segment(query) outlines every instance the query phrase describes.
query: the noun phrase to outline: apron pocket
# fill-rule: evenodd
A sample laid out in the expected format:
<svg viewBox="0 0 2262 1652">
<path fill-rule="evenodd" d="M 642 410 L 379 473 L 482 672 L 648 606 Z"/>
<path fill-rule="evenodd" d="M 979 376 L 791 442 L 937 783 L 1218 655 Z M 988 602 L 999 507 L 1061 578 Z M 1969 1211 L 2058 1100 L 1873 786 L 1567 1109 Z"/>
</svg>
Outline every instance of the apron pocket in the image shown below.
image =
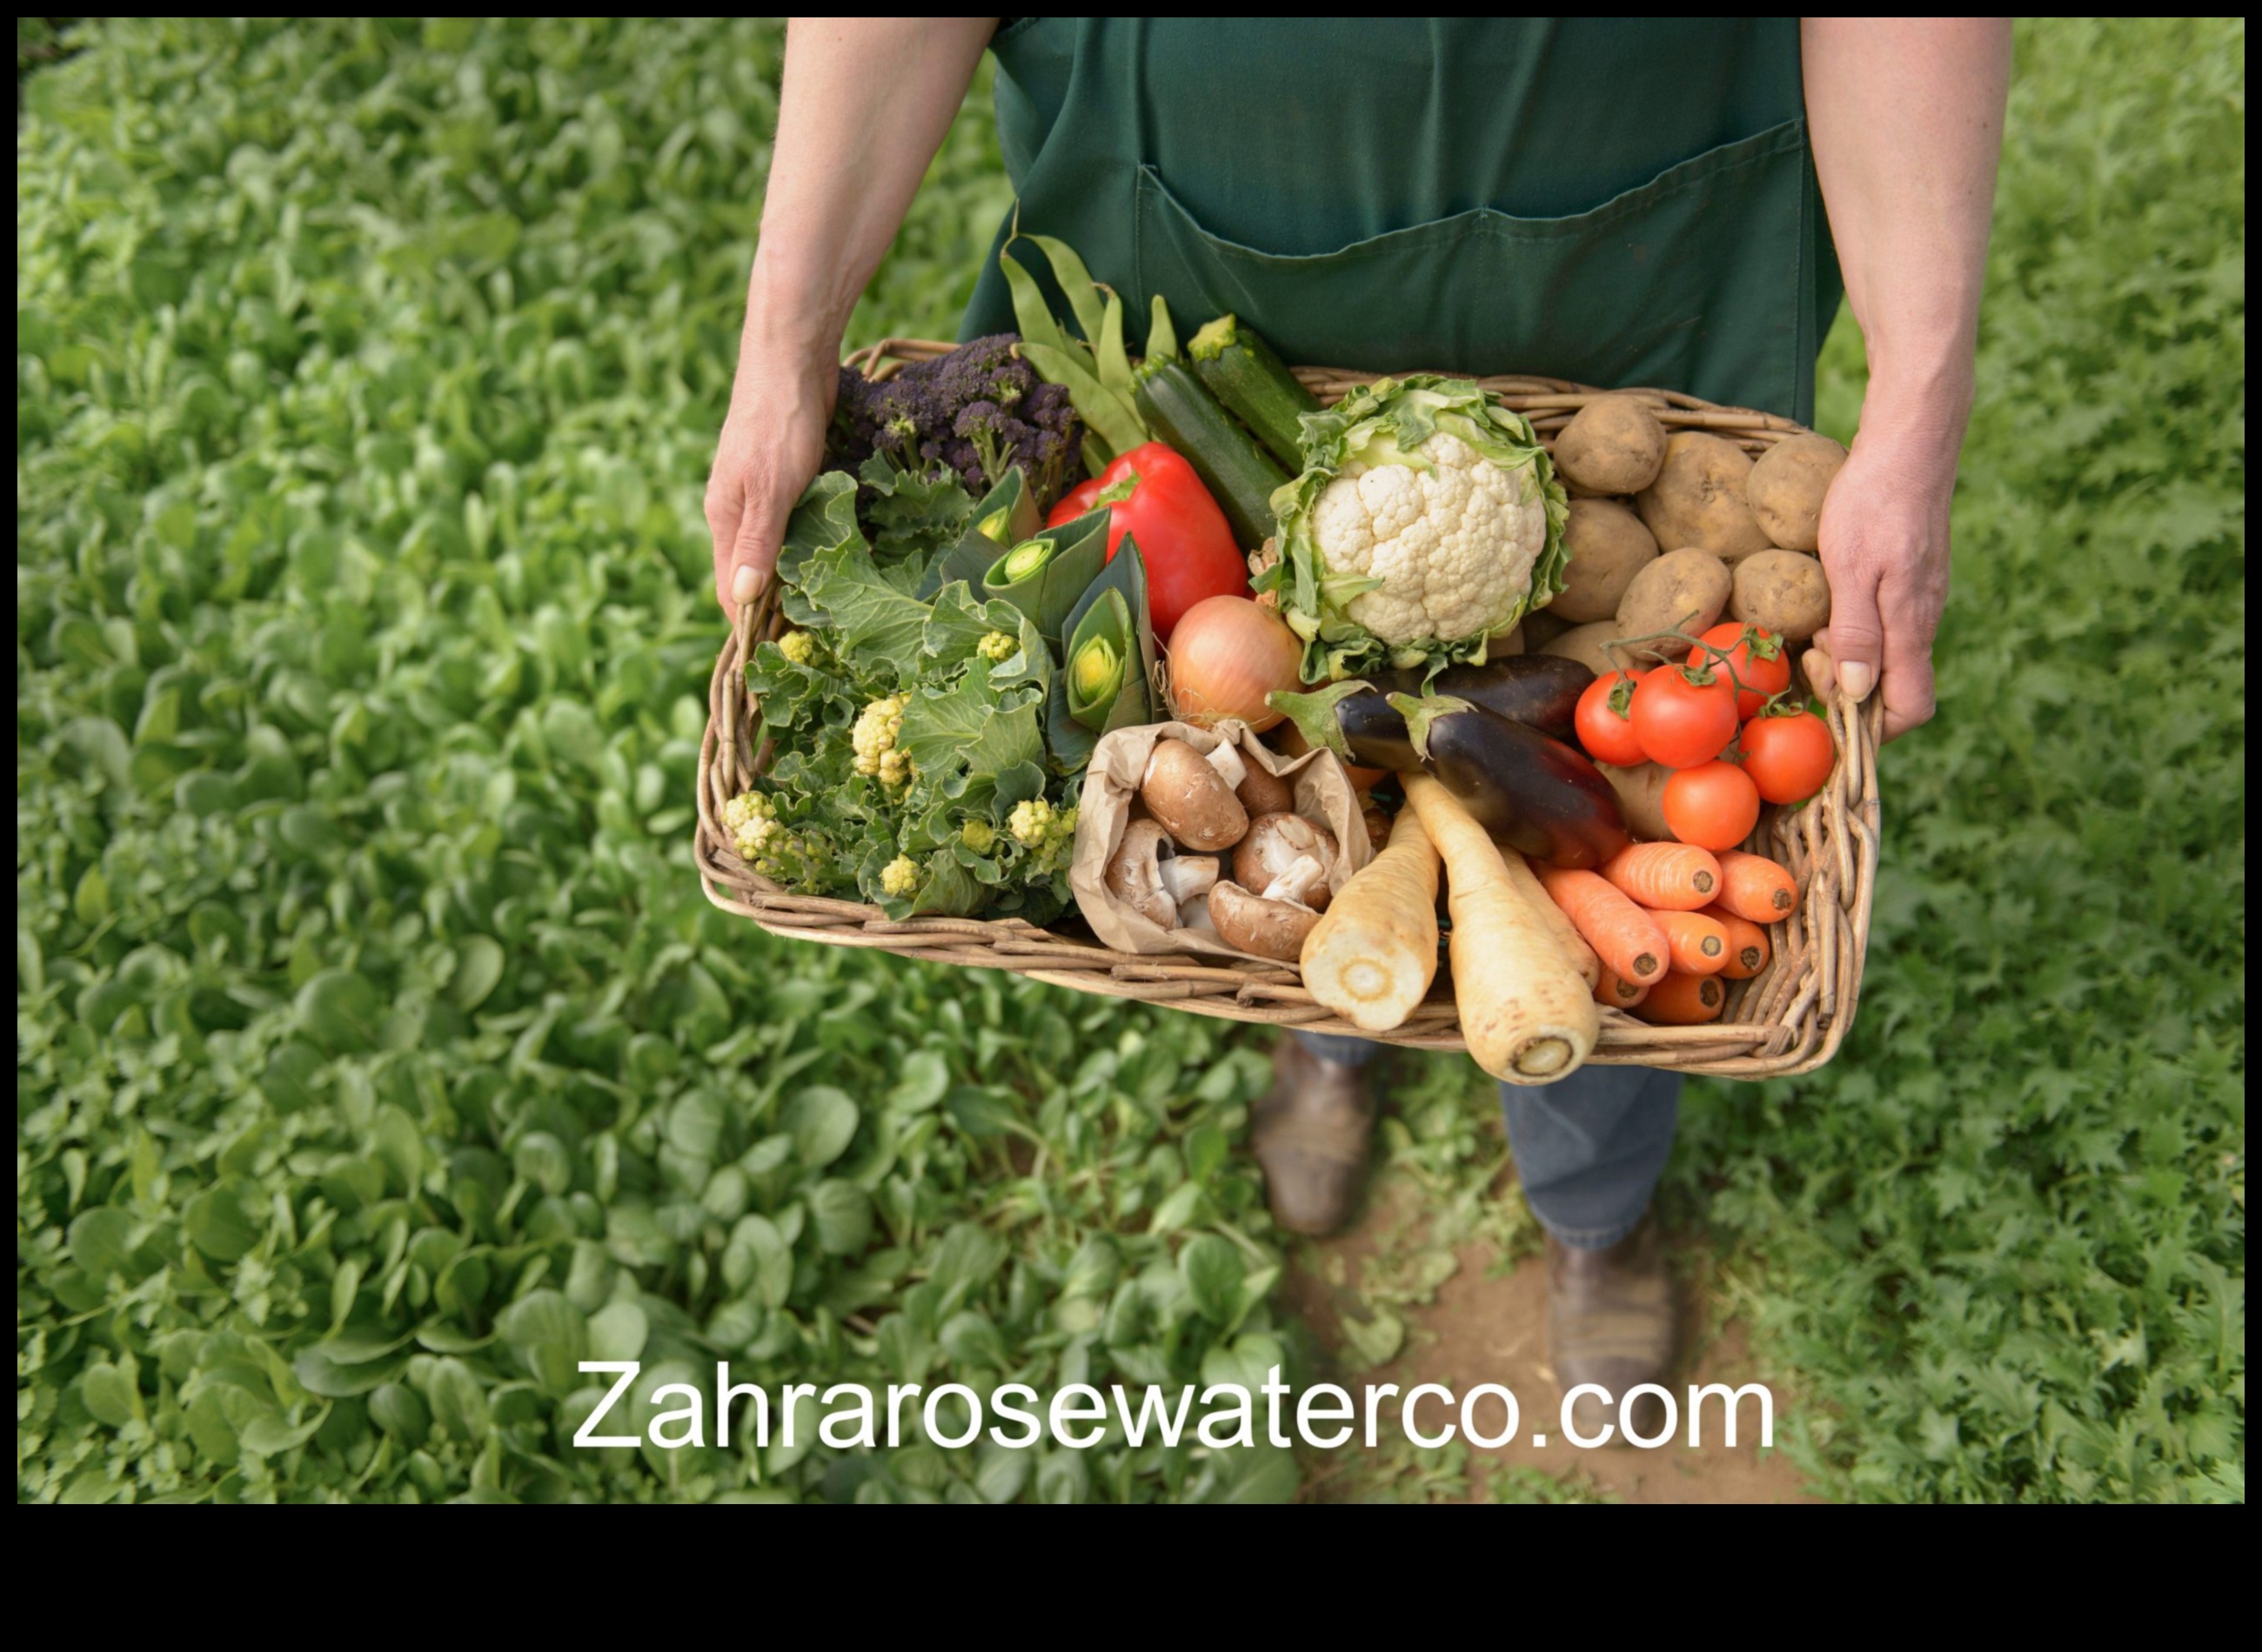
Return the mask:
<svg viewBox="0 0 2262 1652">
<path fill-rule="evenodd" d="M 1135 266 L 1141 308 L 1163 293 L 1184 332 L 1229 310 L 1257 328 L 1288 362 L 1378 372 L 1430 369 L 1476 375 L 1526 372 L 1603 386 L 1659 386 L 1740 406 L 1792 409 L 1817 344 L 1810 268 L 1812 191 L 1804 121 L 1795 119 L 1683 162 L 1586 213 L 1530 220 L 1482 207 L 1310 256 L 1277 255 L 1216 236 L 1194 219 L 1150 165 L 1138 172 Z"/>
</svg>

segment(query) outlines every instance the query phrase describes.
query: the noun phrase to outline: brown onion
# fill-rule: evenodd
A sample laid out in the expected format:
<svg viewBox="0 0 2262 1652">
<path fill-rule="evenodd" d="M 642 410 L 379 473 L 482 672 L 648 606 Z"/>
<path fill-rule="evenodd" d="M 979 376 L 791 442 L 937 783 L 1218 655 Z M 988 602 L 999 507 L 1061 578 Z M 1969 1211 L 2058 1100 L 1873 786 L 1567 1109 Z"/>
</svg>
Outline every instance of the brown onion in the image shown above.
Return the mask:
<svg viewBox="0 0 2262 1652">
<path fill-rule="evenodd" d="M 1241 718 L 1254 731 L 1262 732 L 1280 722 L 1283 715 L 1268 705 L 1266 696 L 1276 690 L 1293 690 L 1300 686 L 1301 641 L 1274 610 L 1243 597 L 1222 594 L 1202 600 L 1180 617 L 1169 641 L 1170 695 L 1178 720 L 1207 729 L 1228 718 Z"/>
</svg>

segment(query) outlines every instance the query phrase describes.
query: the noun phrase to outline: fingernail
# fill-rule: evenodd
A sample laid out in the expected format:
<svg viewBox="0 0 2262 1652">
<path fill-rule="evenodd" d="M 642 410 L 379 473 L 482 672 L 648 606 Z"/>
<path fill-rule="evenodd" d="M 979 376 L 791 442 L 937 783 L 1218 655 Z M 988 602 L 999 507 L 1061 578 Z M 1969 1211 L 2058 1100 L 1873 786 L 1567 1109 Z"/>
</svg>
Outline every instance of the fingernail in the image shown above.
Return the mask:
<svg viewBox="0 0 2262 1652">
<path fill-rule="evenodd" d="M 1855 703 L 1865 700 L 1876 683 L 1874 667 L 1864 662 L 1842 662 L 1839 667 L 1839 679 L 1841 689 Z"/>
<path fill-rule="evenodd" d="M 742 603 L 753 601 L 760 591 L 760 581 L 758 573 L 751 565 L 741 564 L 734 571 L 731 589 L 732 601 Z"/>
</svg>

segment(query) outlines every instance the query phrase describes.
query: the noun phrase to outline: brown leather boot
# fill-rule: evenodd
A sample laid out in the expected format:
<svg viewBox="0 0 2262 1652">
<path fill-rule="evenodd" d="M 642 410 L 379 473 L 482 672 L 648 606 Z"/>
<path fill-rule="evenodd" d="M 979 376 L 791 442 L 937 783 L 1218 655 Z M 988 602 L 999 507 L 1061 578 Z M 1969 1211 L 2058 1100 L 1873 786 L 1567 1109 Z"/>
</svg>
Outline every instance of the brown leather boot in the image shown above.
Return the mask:
<svg viewBox="0 0 2262 1652">
<path fill-rule="evenodd" d="M 1646 1439 L 1655 1439 L 1665 1420 L 1665 1410 L 1653 1394 L 1638 1396 L 1628 1418 L 1619 1416 L 1619 1397 L 1641 1383 L 1662 1383 L 1671 1366 L 1674 1318 L 1670 1290 L 1653 1217 L 1646 1217 L 1632 1235 L 1604 1250 L 1579 1250 L 1564 1245 L 1551 1235 L 1546 1241 L 1549 1345 L 1560 1391 L 1567 1393 L 1581 1384 L 1600 1384 L 1610 1398 L 1581 1394 L 1572 1411 L 1580 1435 L 1592 1440 L 1607 1423 L 1619 1427 L 1612 1443 L 1624 1443 L 1626 1421 Z"/>
<path fill-rule="evenodd" d="M 1252 1108 L 1251 1145 L 1264 1174 L 1270 1207 L 1279 1225 L 1300 1235 L 1322 1236 L 1340 1228 L 1352 1212 L 1364 1179 L 1376 1105 L 1366 1067 L 1315 1057 L 1293 1036 L 1283 1035 L 1275 1048 L 1275 1085 Z"/>
</svg>

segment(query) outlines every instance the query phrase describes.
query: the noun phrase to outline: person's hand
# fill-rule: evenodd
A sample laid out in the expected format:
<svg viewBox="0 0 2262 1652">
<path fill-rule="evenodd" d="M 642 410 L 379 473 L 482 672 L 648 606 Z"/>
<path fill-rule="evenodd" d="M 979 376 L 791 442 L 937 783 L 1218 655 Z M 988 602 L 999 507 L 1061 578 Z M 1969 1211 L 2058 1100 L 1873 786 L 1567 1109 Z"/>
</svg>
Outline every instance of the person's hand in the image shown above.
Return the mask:
<svg viewBox="0 0 2262 1652">
<path fill-rule="evenodd" d="M 1839 686 L 1856 703 L 1876 691 L 1884 695 L 1884 739 L 1890 740 L 1930 719 L 1935 708 L 1932 646 L 1944 608 L 1949 576 L 1949 506 L 1961 433 L 1900 423 L 1865 408 L 1863 427 L 1826 499 L 1819 523 L 1819 557 L 1831 589 L 1831 619 L 1813 640 L 1833 664 Z"/>
<path fill-rule="evenodd" d="M 825 433 L 839 382 L 831 351 L 762 343 L 751 326 L 743 342 L 731 399 L 706 491 L 703 510 L 713 537 L 716 592 L 726 615 L 735 622 L 740 605 L 757 595 L 774 569 L 784 526 L 794 505 L 822 463 Z"/>
</svg>

